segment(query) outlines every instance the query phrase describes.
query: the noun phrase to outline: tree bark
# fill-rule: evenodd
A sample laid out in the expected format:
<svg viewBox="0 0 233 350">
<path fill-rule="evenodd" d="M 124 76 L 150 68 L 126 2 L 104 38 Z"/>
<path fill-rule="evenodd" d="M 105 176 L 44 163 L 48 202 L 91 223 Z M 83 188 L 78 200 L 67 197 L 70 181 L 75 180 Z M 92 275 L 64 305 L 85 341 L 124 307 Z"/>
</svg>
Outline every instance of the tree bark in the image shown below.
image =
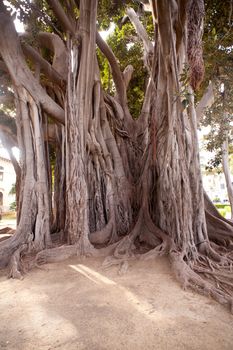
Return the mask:
<svg viewBox="0 0 233 350">
<path fill-rule="evenodd" d="M 223 171 L 225 178 L 228 196 L 230 204 L 231 210 L 231 219 L 233 219 L 233 189 L 230 171 L 229 167 L 228 152 L 228 139 L 226 138 L 222 145 L 222 163 Z"/>
</svg>

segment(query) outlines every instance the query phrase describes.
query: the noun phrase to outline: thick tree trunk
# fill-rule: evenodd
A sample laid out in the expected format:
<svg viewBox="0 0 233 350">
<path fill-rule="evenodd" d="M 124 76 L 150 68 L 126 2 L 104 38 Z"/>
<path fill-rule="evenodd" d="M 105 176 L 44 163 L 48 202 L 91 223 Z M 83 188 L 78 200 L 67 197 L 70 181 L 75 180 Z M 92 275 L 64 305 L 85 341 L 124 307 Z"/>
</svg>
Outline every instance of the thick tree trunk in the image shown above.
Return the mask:
<svg viewBox="0 0 233 350">
<path fill-rule="evenodd" d="M 46 170 L 44 143 L 44 138 L 42 130 L 42 122 L 41 111 L 26 90 L 22 88 L 17 90 L 17 110 L 18 116 L 17 120 L 18 130 L 18 143 L 24 151 L 22 155 L 21 189 L 20 198 L 21 207 L 20 210 L 20 220 L 15 235 L 11 238 L 0 245 L 0 261 L 2 266 L 6 265 L 9 261 L 13 253 L 24 243 L 28 250 L 38 251 L 46 247 L 50 246 L 49 215 L 48 182 Z M 19 276 L 20 272 L 15 262 L 10 274 Z"/>
<path fill-rule="evenodd" d="M 53 219 L 52 232 L 64 232 L 65 224 L 66 201 L 65 184 L 65 131 L 64 127 L 60 127 L 56 126 L 55 152 L 54 178 L 53 191 L 54 193 L 53 198 Z"/>
<path fill-rule="evenodd" d="M 87 168 L 87 152 L 86 152 L 88 133 L 88 124 L 92 117 L 92 98 L 94 83 L 95 49 L 96 28 L 97 0 L 80 1 L 80 31 L 81 41 L 79 50 L 78 44 L 71 39 L 69 47 L 69 72 L 67 92 L 66 115 L 66 129 L 67 133 L 66 144 L 66 182 L 67 194 L 66 231 L 69 244 L 73 244 L 80 242 L 83 251 L 90 250 L 89 236 L 88 203 Z"/>
<path fill-rule="evenodd" d="M 160 46 L 158 47 L 159 53 L 159 70 L 156 83 L 157 88 L 156 93 L 156 101 L 154 111 L 154 115 L 156 134 L 156 156 L 155 161 L 156 183 L 154 192 L 155 210 L 153 216 L 158 226 L 170 235 L 176 244 L 178 248 L 194 258 L 197 254 L 197 246 L 208 239 L 205 222 L 203 193 L 198 154 L 198 143 L 196 131 L 197 126 L 195 112 L 193 105 L 193 98 L 190 97 L 188 110 L 183 108 L 182 101 L 182 96 L 178 95 L 181 90 L 181 85 L 179 79 L 186 61 L 185 52 L 185 43 L 183 40 L 177 48 L 176 44 L 178 40 L 174 25 L 175 17 L 172 11 L 176 11 L 172 7 L 171 3 L 165 1 L 159 7 L 159 18 L 158 16 Z M 169 11 L 170 17 L 165 14 Z M 191 96 L 192 91 L 187 91 Z"/>
<path fill-rule="evenodd" d="M 231 208 L 231 219 L 233 219 L 233 188 L 230 171 L 229 167 L 229 163 L 228 156 L 229 158 L 228 151 L 228 139 L 227 139 L 223 142 L 222 147 L 222 163 L 223 171 L 225 178 L 227 190 L 227 192 Z"/>
</svg>

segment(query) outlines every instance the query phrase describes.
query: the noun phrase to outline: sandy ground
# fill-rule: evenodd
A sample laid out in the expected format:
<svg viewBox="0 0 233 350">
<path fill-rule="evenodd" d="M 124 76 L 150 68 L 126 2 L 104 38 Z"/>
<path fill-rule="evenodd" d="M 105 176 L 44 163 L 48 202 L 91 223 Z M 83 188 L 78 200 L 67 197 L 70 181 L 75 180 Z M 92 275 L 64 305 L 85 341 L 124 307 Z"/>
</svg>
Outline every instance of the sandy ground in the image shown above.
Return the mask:
<svg viewBox="0 0 233 350">
<path fill-rule="evenodd" d="M 233 350 L 233 316 L 223 307 L 211 300 L 189 291 L 183 291 L 171 275 L 168 261 L 164 257 L 150 262 L 135 261 L 130 264 L 129 271 L 123 276 L 119 276 L 116 267 L 105 271 L 101 267 L 101 260 L 91 259 L 80 260 L 76 258 L 60 263 L 46 265 L 46 270 L 35 269 L 28 274 L 23 281 L 6 279 L 3 271 L 0 275 L 0 349 L 15 349 L 20 350 L 37 349 L 98 350 L 117 349 L 190 350 L 218 350 Z"/>
</svg>

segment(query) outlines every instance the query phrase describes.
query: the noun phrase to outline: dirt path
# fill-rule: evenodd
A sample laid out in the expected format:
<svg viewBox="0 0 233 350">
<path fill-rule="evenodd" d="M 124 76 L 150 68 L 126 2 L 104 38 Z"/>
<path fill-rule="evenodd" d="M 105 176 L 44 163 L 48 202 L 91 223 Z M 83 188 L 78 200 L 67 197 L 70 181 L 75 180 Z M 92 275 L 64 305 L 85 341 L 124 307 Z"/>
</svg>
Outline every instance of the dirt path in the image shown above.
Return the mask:
<svg viewBox="0 0 233 350">
<path fill-rule="evenodd" d="M 52 264 L 46 266 L 47 271 L 37 270 L 31 271 L 23 281 L 7 280 L 3 274 L 0 277 L 0 349 L 35 350 L 45 349 L 94 350 L 116 349 L 150 350 L 203 350 L 233 350 L 233 316 L 221 306 L 211 300 L 188 291 L 181 290 L 179 286 L 171 275 L 169 265 L 165 258 L 147 262 L 136 261 L 131 264 L 128 273 L 123 276 L 118 276 L 116 267 L 106 271 L 101 268 L 101 260 L 92 259 L 80 260 L 76 258 L 62 263 Z"/>
</svg>

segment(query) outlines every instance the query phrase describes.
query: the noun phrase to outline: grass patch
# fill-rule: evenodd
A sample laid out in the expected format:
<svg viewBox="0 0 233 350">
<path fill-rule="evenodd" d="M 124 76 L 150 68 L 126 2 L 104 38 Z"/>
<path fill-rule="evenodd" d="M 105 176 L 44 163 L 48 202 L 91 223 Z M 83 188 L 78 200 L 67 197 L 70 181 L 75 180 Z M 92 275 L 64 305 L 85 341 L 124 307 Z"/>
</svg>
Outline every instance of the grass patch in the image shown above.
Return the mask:
<svg viewBox="0 0 233 350">
<path fill-rule="evenodd" d="M 216 207 L 222 216 L 226 218 L 226 216 L 229 217 L 229 215 L 231 212 L 231 210 L 230 205 L 220 204 L 221 203 L 217 204 L 219 203 L 215 204 Z"/>
<path fill-rule="evenodd" d="M 16 218 L 16 212 L 14 211 L 9 211 L 11 212 L 7 212 L 2 215 L 2 219 L 5 220 L 15 220 Z"/>
</svg>

